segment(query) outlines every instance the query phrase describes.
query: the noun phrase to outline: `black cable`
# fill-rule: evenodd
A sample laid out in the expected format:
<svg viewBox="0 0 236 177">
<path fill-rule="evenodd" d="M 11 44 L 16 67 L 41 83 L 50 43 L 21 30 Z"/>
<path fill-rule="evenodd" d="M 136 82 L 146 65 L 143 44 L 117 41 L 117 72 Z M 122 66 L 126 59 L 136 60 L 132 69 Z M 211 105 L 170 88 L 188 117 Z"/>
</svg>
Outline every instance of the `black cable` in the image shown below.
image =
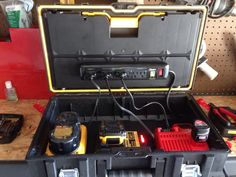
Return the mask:
<svg viewBox="0 0 236 177">
<path fill-rule="evenodd" d="M 113 95 L 111 91 L 110 85 L 108 79 L 109 79 L 109 75 L 106 79 L 106 83 L 110 94 L 115 104 L 123 111 L 131 115 L 132 116 L 143 126 L 153 139 L 154 139 L 154 135 L 150 129 L 145 125 L 143 121 L 139 118 L 131 111 L 125 108 L 119 104 Z"/>
<path fill-rule="evenodd" d="M 170 74 L 172 74 L 172 80 L 171 84 L 167 93 L 166 100 L 166 104 L 169 111 L 172 112 L 172 109 L 170 108 L 169 99 L 171 92 L 172 89 L 175 82 L 176 76 L 175 72 L 173 71 L 169 71 Z"/>
<path fill-rule="evenodd" d="M 202 0 L 200 3 L 200 5 L 206 5 L 208 1 L 209 0 Z"/>
<path fill-rule="evenodd" d="M 198 4 L 203 5 L 204 5 L 208 6 L 209 12 L 208 17 L 213 19 L 217 19 L 225 16 L 232 10 L 232 7 L 233 9 L 235 5 L 233 3 L 232 6 L 230 8 L 226 9 L 219 14 L 214 15 L 213 12 L 214 7 L 216 2 L 216 0 L 208 1 L 210 0 L 203 0 Z"/>
<path fill-rule="evenodd" d="M 223 11 L 219 14 L 215 15 L 214 16 L 213 11 L 216 1 L 217 0 L 214 0 L 210 5 L 209 7 L 210 11 L 209 9 L 210 12 L 208 16 L 209 17 L 213 19 L 217 19 L 225 16 L 232 10 L 233 7 L 234 9 L 235 3 L 235 2 L 231 4 L 233 5 L 229 8 L 228 9 L 224 9 L 224 11 Z"/>
<path fill-rule="evenodd" d="M 221 13 L 222 14 L 214 15 L 213 17 L 213 13 L 209 14 L 208 17 L 213 19 L 217 19 L 223 17 L 228 14 L 231 10 L 231 9 L 227 10 L 226 10 Z"/>
<path fill-rule="evenodd" d="M 140 108 L 135 105 L 135 101 L 133 96 L 132 94 L 128 89 L 128 88 L 123 79 L 123 78 L 122 76 L 121 80 L 124 87 L 126 91 L 127 93 L 128 91 L 128 93 L 131 98 L 132 103 L 133 107 L 137 110 L 142 110 L 142 109 L 151 105 L 158 105 L 163 110 L 164 116 L 166 123 L 167 129 L 168 129 L 170 128 L 166 112 L 164 107 L 161 103 L 154 101 L 156 102 L 150 102 L 146 104 L 141 107 Z"/>
<path fill-rule="evenodd" d="M 96 113 L 97 109 L 100 99 L 101 94 L 101 90 L 98 84 L 93 80 L 95 76 L 96 75 L 92 75 L 90 81 L 91 79 L 91 82 L 97 89 L 99 91 L 98 96 L 96 100 L 92 115 L 90 121 L 94 118 Z"/>
</svg>

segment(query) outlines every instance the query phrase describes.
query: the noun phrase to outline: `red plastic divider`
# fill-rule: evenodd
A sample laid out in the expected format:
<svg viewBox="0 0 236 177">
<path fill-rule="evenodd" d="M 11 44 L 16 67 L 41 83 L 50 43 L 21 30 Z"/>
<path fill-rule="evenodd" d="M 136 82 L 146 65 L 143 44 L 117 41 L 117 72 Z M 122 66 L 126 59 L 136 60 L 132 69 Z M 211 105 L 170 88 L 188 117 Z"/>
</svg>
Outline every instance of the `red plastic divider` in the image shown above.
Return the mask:
<svg viewBox="0 0 236 177">
<path fill-rule="evenodd" d="M 191 135 L 191 129 L 182 129 L 177 127 L 173 127 L 171 131 L 166 131 L 168 132 L 162 131 L 162 128 L 157 128 L 155 131 L 155 139 L 156 147 L 157 149 L 161 149 L 168 152 L 169 151 L 205 151 L 209 150 L 208 144 L 205 142 L 200 142 L 202 143 L 196 142 L 194 141 Z"/>
</svg>

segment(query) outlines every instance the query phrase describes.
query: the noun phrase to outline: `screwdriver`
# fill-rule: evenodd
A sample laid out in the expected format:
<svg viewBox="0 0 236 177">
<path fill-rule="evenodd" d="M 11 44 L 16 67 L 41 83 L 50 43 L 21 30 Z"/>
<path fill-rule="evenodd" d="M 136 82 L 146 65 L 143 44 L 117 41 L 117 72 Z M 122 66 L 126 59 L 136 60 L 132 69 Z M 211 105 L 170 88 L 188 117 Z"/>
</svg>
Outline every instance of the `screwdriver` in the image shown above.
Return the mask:
<svg viewBox="0 0 236 177">
<path fill-rule="evenodd" d="M 223 116 L 215 105 L 211 103 L 209 103 L 209 105 L 212 111 L 217 117 L 220 122 L 225 126 L 229 126 L 227 127 L 231 126 L 231 124 L 229 120 Z"/>
</svg>

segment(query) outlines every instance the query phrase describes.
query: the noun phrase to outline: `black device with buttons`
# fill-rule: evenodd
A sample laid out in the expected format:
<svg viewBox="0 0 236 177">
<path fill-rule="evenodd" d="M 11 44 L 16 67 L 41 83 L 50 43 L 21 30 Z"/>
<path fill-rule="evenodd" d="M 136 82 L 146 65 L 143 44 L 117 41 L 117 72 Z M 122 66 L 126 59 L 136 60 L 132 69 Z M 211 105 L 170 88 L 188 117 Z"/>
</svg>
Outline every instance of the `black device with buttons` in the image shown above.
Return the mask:
<svg viewBox="0 0 236 177">
<path fill-rule="evenodd" d="M 158 62 L 160 63 L 149 64 L 145 63 L 141 64 L 127 64 L 101 65 L 97 64 L 95 65 L 91 65 L 85 64 L 87 65 L 81 65 L 80 70 L 80 74 L 84 80 L 90 80 L 91 76 L 95 76 L 94 79 L 99 80 L 104 80 L 107 75 L 110 75 L 110 79 L 114 79 L 117 80 L 121 79 L 122 74 L 126 74 L 125 75 L 124 79 L 129 80 L 147 80 L 154 79 L 152 80 L 160 79 L 164 79 L 168 77 L 169 69 L 169 65 L 164 62 Z"/>
</svg>

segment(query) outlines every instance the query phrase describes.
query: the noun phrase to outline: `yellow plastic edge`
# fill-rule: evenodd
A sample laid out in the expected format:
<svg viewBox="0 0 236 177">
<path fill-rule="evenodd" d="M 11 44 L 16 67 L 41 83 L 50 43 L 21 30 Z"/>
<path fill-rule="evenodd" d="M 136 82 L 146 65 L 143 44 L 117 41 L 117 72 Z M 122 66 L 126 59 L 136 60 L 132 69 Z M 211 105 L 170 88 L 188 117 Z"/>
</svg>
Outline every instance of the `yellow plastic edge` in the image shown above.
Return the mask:
<svg viewBox="0 0 236 177">
<path fill-rule="evenodd" d="M 144 16 L 163 16 L 167 14 L 164 12 L 143 12 L 138 15 L 139 16 L 131 17 L 111 17 L 108 13 L 104 12 L 88 12 L 84 11 L 83 13 L 82 11 L 82 15 L 87 16 L 105 16 L 109 19 L 110 23 L 110 28 L 138 28 L 139 24 L 139 19 Z"/>
</svg>

